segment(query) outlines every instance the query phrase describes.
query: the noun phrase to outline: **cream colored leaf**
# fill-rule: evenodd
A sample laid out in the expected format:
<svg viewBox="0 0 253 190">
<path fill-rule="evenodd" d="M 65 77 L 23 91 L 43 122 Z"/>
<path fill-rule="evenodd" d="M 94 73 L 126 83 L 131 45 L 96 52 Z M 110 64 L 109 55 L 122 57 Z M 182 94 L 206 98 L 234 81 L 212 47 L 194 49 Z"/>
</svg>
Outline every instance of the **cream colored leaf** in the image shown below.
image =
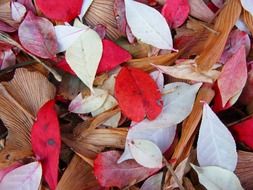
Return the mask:
<svg viewBox="0 0 253 190">
<path fill-rule="evenodd" d="M 248 11 L 252 16 L 253 14 L 253 4 L 252 0 L 241 0 L 241 3 L 244 9 Z"/>
<path fill-rule="evenodd" d="M 93 117 L 98 115 L 118 105 L 117 101 L 113 96 L 109 95 L 108 95 L 105 101 L 102 106 L 95 110 L 91 112 L 91 113 Z"/>
<path fill-rule="evenodd" d="M 81 34 L 78 40 L 77 40 L 66 50 L 66 54 L 65 54 L 67 62 L 72 69 L 77 75 L 83 83 L 93 91 L 93 84 L 98 66 L 101 58 L 102 56 L 103 47 L 102 46 L 102 42 L 98 34 L 93 30 L 84 25 L 78 21 L 76 20 L 74 26 L 82 28 L 87 30 L 87 31 Z"/>
<path fill-rule="evenodd" d="M 104 90 L 96 88 L 95 88 L 93 94 L 83 97 L 82 93 L 80 93 L 77 97 L 72 100 L 69 106 L 69 111 L 75 113 L 81 113 L 79 114 L 89 113 L 94 111 L 98 109 L 103 105 L 106 100 L 108 96 L 108 92 Z"/>
<path fill-rule="evenodd" d="M 125 0 L 126 16 L 127 22 L 132 32 L 136 38 L 143 42 L 158 48 L 161 49 L 165 49 L 172 50 L 173 48 L 173 43 L 171 34 L 170 29 L 164 17 L 155 9 L 151 7 L 141 3 L 131 0 Z"/>
<path fill-rule="evenodd" d="M 207 189 L 210 190 L 243 190 L 243 189 L 238 178 L 237 177 L 234 173 L 230 171 L 219 167 L 213 166 L 203 167 L 199 167 L 192 164 L 191 163 L 192 168 L 197 172 L 200 183 Z"/>
<path fill-rule="evenodd" d="M 128 142 L 130 149 L 130 151 L 133 157 L 136 161 L 136 162 L 145 167 L 150 168 L 158 168 L 162 167 L 162 161 L 163 157 L 161 152 L 159 148 L 153 143 L 151 141 L 140 139 L 134 139 L 130 141 L 128 141 Z"/>
<path fill-rule="evenodd" d="M 79 15 L 80 20 L 82 20 L 83 16 L 84 16 L 91 5 L 94 0 L 84 0 L 82 6 L 81 11 Z"/>
<path fill-rule="evenodd" d="M 58 25 L 54 27 L 57 39 L 58 47 L 57 53 L 66 51 L 83 33 L 87 30 L 89 30 L 90 29 L 85 29 L 77 27 L 75 27 L 67 25 Z"/>
<path fill-rule="evenodd" d="M 198 72 L 197 70 L 197 66 L 194 62 L 194 60 L 190 60 L 182 63 L 177 64 L 173 66 L 166 66 L 156 65 L 152 64 L 152 65 L 165 74 L 169 75 L 173 77 L 181 79 L 190 80 L 201 82 L 213 83 L 218 77 L 220 73 L 219 71 L 213 69 L 217 68 L 216 67 L 206 72 Z"/>
<path fill-rule="evenodd" d="M 237 163 L 237 158 L 236 145 L 232 135 L 225 125 L 223 124 L 211 109 L 208 104 L 204 104 L 202 119 L 197 144 L 197 158 L 200 166 L 217 166 L 233 171 L 235 170 Z"/>
</svg>

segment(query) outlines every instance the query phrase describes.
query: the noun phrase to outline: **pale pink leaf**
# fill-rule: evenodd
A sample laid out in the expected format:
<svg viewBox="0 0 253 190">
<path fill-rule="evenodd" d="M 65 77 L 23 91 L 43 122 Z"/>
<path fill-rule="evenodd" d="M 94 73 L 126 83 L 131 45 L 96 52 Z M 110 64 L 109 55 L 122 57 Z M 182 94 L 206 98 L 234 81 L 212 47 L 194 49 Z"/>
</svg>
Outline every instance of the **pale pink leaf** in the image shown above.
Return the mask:
<svg viewBox="0 0 253 190">
<path fill-rule="evenodd" d="M 162 184 L 163 172 L 161 172 L 159 173 L 154 175 L 147 179 L 143 184 L 140 189 L 141 190 L 161 190 L 162 186 Z"/>
<path fill-rule="evenodd" d="M 12 2 L 11 5 L 12 16 L 13 20 L 18 21 L 16 22 L 21 22 L 21 21 L 23 18 L 26 12 L 26 10 L 25 6 L 20 3 L 16 2 Z"/>
<path fill-rule="evenodd" d="M 21 166 L 17 168 L 6 174 L 0 184 L 0 189 L 5 190 L 36 190 L 39 188 L 41 180 L 42 174 L 42 170 L 41 163 L 37 162 L 33 162 L 26 165 Z"/>
</svg>

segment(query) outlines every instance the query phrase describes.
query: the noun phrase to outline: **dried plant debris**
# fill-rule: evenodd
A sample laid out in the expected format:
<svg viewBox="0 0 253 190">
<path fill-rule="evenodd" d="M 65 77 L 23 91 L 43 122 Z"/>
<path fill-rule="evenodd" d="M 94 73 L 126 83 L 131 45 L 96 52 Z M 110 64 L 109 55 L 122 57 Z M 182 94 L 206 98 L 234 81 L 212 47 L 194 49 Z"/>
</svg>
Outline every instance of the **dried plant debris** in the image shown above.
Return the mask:
<svg viewBox="0 0 253 190">
<path fill-rule="evenodd" d="M 1 0 L 0 5 L 0 189 L 67 190 L 110 190 L 114 189 L 149 190 L 237 189 L 253 189 L 251 166 L 253 166 L 253 74 L 253 51 L 251 46 L 253 31 L 253 2 L 248 0 L 60 0 Z"/>
</svg>

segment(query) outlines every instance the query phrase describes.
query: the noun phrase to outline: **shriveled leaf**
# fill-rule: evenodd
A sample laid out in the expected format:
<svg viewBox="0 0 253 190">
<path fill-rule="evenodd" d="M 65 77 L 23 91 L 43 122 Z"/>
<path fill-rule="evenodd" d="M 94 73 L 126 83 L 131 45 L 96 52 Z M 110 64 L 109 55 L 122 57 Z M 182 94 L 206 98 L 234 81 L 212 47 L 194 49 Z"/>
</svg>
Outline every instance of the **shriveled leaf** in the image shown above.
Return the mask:
<svg viewBox="0 0 253 190">
<path fill-rule="evenodd" d="M 215 110 L 219 110 L 225 107 L 229 100 L 233 98 L 234 96 L 238 96 L 238 93 L 242 93 L 241 92 L 246 83 L 247 79 L 247 70 L 246 57 L 245 48 L 243 45 L 226 63 L 222 69 L 221 73 L 217 81 L 217 82 L 218 91 L 217 96 L 221 97 L 218 99 L 216 99 L 215 106 Z M 220 102 L 218 101 L 220 98 Z"/>
<path fill-rule="evenodd" d="M 219 167 L 213 166 L 203 167 L 199 167 L 191 164 L 192 168 L 197 172 L 200 183 L 206 188 L 212 190 L 219 190 L 223 189 L 236 190 L 243 190 L 243 189 L 238 178 L 237 177 L 234 173 L 230 171 Z"/>
<path fill-rule="evenodd" d="M 83 94 L 81 93 L 74 99 L 72 101 L 69 106 L 69 111 L 75 113 L 83 113 L 81 114 L 92 112 L 98 109 L 103 105 L 106 100 L 108 96 L 108 92 L 104 90 L 96 88 L 95 88 L 93 94 L 83 97 Z"/>
<path fill-rule="evenodd" d="M 206 22 L 211 22 L 215 16 L 215 15 L 209 8 L 205 3 L 204 0 L 189 0 L 190 8 L 190 15 L 196 18 Z"/>
<path fill-rule="evenodd" d="M 100 153 L 97 157 L 94 162 L 94 173 L 98 180 L 101 186 L 108 187 L 115 187 L 122 188 L 134 183 L 140 182 L 154 173 L 159 170 L 159 168 L 149 169 L 151 168 L 146 168 L 138 164 L 133 160 L 126 161 L 120 164 L 117 164 L 117 160 L 118 160 L 120 156 L 120 152 L 116 151 L 107 151 L 109 152 Z"/>
<path fill-rule="evenodd" d="M 12 50 L 10 49 L 3 51 L 0 52 L 0 70 L 7 68 L 16 64 L 16 57 Z"/>
<path fill-rule="evenodd" d="M 79 39 L 79 38 L 86 29 L 77 27 L 75 27 L 67 25 L 58 25 L 54 27 L 57 39 L 58 45 L 57 53 L 66 51 L 75 41 Z"/>
<path fill-rule="evenodd" d="M 0 184 L 0 189 L 10 189 L 8 190 L 14 189 L 12 190 L 17 189 L 36 190 L 39 188 L 41 180 L 42 174 L 42 170 L 41 163 L 37 162 L 32 162 L 32 163 L 21 166 L 13 170 L 6 174 Z"/>
<path fill-rule="evenodd" d="M 170 29 L 164 17 L 156 10 L 144 4 L 131 0 L 125 0 L 126 16 L 128 25 L 129 25 L 133 35 L 141 41 L 148 44 L 161 49 L 165 49 L 172 50 L 173 48 L 172 36 L 171 35 Z"/>
<path fill-rule="evenodd" d="M 229 129 L 233 135 L 236 141 L 242 143 L 247 146 L 253 149 L 253 137 L 252 139 L 253 131 L 253 118 L 250 118 L 248 119 L 230 127 Z"/>
<path fill-rule="evenodd" d="M 146 115 L 148 119 L 153 120 L 159 115 L 162 110 L 162 104 L 161 95 L 157 86 L 153 79 L 146 73 L 141 70 L 133 68 L 127 67 L 121 68 L 121 70 L 116 79 L 115 90 L 115 95 L 118 101 L 120 107 L 123 113 L 132 120 L 137 122 L 143 120 Z"/>
<path fill-rule="evenodd" d="M 57 186 L 57 190 L 71 190 L 69 189 L 78 190 L 98 190 L 100 187 L 93 173 L 93 168 L 87 164 L 84 160 L 82 160 L 79 156 L 75 155 L 72 159 L 60 180 Z"/>
<path fill-rule="evenodd" d="M 59 124 L 55 108 L 55 104 L 54 100 L 50 100 L 41 107 L 37 115 L 37 119 L 33 125 L 31 133 L 32 148 L 37 158 L 42 164 L 43 171 L 43 175 L 49 186 L 53 190 L 56 188 L 58 177 L 58 170 L 59 158 L 61 142 Z"/>
<path fill-rule="evenodd" d="M 145 167 L 150 168 L 161 168 L 162 166 L 162 161 L 163 157 L 161 152 L 159 148 L 152 142 L 147 140 L 141 139 L 132 139 L 134 140 L 127 141 L 131 153 L 136 162 Z"/>
<path fill-rule="evenodd" d="M 208 104 L 205 103 L 204 105 L 201 125 L 200 128 L 199 135 L 197 143 L 197 158 L 200 166 L 218 166 L 226 169 L 231 171 L 235 170 L 237 162 L 237 158 L 236 145 L 232 135 L 223 123 L 219 119 L 211 109 Z"/>
<path fill-rule="evenodd" d="M 12 2 L 11 4 L 12 16 L 13 20 L 18 21 L 16 22 L 21 22 L 21 21 L 23 18 L 26 12 L 26 10 L 25 6 L 20 3 L 16 2 Z"/>
<path fill-rule="evenodd" d="M 183 178 L 185 174 L 191 170 L 189 161 L 189 157 L 188 157 L 181 162 L 180 163 L 176 168 L 175 171 L 175 173 L 181 183 L 183 183 Z M 170 185 L 169 187 L 173 189 L 176 188 L 180 187 L 178 185 L 178 184 L 173 177 L 170 180 Z"/>
<path fill-rule="evenodd" d="M 23 47 L 30 52 L 42 58 L 53 58 L 55 55 L 57 51 L 57 43 L 56 36 L 53 25 L 50 21 L 45 18 L 35 16 L 30 10 L 21 24 L 18 30 L 18 33 L 19 39 Z"/>
<path fill-rule="evenodd" d="M 165 74 L 169 75 L 173 77 L 181 79 L 190 80 L 201 82 L 213 83 L 218 77 L 220 73 L 219 71 L 213 69 L 217 68 L 215 67 L 210 70 L 205 72 L 201 72 L 197 71 L 197 66 L 193 60 L 187 60 L 189 61 L 184 61 L 186 62 L 179 63 L 173 66 L 166 66 L 156 65 L 152 64 L 152 65 Z"/>
<path fill-rule="evenodd" d="M 117 45 L 112 41 L 105 39 L 103 41 L 102 39 L 103 47 L 103 52 L 98 68 L 97 73 L 99 74 L 105 72 L 107 72 L 118 66 L 118 65 L 131 59 L 131 54 L 130 54 L 125 50 L 119 46 Z M 115 56 L 116 55 L 118 56 Z"/>
<path fill-rule="evenodd" d="M 83 1 L 80 13 L 80 14 L 78 15 L 80 19 L 81 21 L 83 17 L 86 13 L 93 1 L 94 0 L 83 0 Z"/>
<path fill-rule="evenodd" d="M 248 11 L 252 16 L 253 14 L 253 5 L 251 0 L 240 0 L 243 8 Z"/>
<path fill-rule="evenodd" d="M 87 30 L 80 35 L 78 40 L 76 41 L 67 49 L 66 54 L 66 60 L 72 69 L 84 84 L 92 90 L 93 88 L 93 83 L 100 60 L 102 56 L 103 47 L 102 46 L 102 42 L 98 34 L 93 30 L 84 25 L 77 20 L 75 22 L 75 26 L 79 27 L 83 29 Z"/>
<path fill-rule="evenodd" d="M 161 172 L 159 173 L 154 175 L 147 179 L 143 184 L 140 189 L 141 190 L 161 190 L 162 184 L 163 172 Z"/>
<path fill-rule="evenodd" d="M 168 23 L 171 28 L 176 28 L 180 26 L 184 23 L 187 18 L 190 11 L 190 7 L 188 1 L 189 0 L 167 0 L 162 10 L 162 14 L 166 19 Z"/>
<path fill-rule="evenodd" d="M 84 0 L 70 0 L 72 1 L 66 0 L 53 0 L 55 1 L 47 0 L 36 0 L 36 4 L 43 14 L 49 18 L 57 21 L 68 22 L 72 20 L 80 14 L 81 9 L 83 1 Z"/>
</svg>

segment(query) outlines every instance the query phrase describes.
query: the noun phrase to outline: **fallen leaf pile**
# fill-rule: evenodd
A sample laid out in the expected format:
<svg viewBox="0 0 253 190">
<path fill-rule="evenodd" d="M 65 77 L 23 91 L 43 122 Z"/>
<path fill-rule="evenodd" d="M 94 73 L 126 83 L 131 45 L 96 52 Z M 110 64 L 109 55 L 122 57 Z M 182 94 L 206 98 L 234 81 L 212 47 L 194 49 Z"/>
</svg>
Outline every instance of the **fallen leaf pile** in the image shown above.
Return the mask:
<svg viewBox="0 0 253 190">
<path fill-rule="evenodd" d="M 253 190 L 253 51 L 251 46 L 253 31 L 253 1 L 248 0 L 55 0 L 0 0 L 0 190 L 112 190 L 116 189 L 129 190 L 197 190 L 201 189 L 214 190 Z"/>
</svg>

